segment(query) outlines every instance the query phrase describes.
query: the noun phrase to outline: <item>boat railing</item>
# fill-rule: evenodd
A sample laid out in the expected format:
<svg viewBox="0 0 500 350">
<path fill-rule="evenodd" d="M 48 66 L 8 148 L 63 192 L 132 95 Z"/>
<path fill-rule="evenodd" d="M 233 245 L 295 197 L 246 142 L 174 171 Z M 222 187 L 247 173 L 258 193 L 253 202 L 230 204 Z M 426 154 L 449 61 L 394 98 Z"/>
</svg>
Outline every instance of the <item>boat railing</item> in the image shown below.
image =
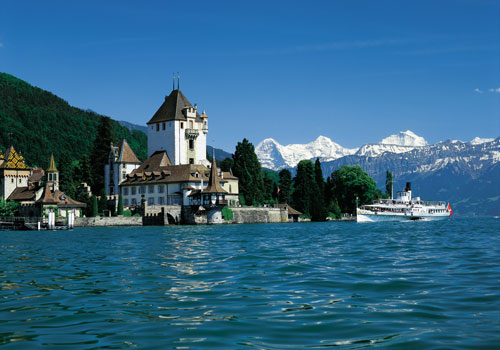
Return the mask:
<svg viewBox="0 0 500 350">
<path fill-rule="evenodd" d="M 393 199 L 378 199 L 373 202 L 373 204 L 395 205 L 398 204 L 416 205 L 429 206 L 440 207 L 444 207 L 446 206 L 446 202 L 440 201 L 436 201 L 416 200 L 404 201 Z"/>
</svg>

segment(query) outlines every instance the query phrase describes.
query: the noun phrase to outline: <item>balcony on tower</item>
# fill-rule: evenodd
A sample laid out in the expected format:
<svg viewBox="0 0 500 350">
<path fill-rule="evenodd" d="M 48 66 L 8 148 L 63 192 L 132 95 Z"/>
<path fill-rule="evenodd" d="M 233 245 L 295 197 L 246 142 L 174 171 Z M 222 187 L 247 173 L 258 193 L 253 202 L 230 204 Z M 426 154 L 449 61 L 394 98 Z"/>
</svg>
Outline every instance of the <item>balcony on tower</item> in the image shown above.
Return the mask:
<svg viewBox="0 0 500 350">
<path fill-rule="evenodd" d="M 199 130 L 197 129 L 192 128 L 188 128 L 186 129 L 185 130 L 185 136 L 187 140 L 195 140 L 199 135 Z"/>
</svg>

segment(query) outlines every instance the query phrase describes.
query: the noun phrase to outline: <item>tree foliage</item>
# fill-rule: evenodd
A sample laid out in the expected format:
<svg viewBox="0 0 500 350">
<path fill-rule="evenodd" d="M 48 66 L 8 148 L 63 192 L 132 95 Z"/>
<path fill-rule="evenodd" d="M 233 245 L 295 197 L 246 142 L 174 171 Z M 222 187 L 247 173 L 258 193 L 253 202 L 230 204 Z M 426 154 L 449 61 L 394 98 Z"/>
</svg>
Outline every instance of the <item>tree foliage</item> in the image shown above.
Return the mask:
<svg viewBox="0 0 500 350">
<path fill-rule="evenodd" d="M 292 195 L 293 203 L 293 207 L 297 210 L 309 216 L 311 216 L 312 203 L 314 199 L 314 195 L 317 190 L 317 186 L 315 181 L 314 166 L 310 160 L 301 160 L 297 166 L 297 173 L 293 180 L 294 190 Z"/>
<path fill-rule="evenodd" d="M 291 173 L 288 169 L 284 169 L 279 172 L 279 190 L 278 199 L 279 203 L 291 203 L 292 184 L 292 180 Z"/>
<path fill-rule="evenodd" d="M 374 199 L 378 198 L 379 193 L 376 189 L 376 182 L 359 166 L 351 166 L 345 165 L 332 173 L 329 178 L 328 182 L 330 187 L 329 192 L 334 198 L 330 198 L 330 200 L 336 200 L 342 212 L 354 214 L 356 206 L 356 198 L 360 199 L 358 203 L 360 205 L 371 203 Z"/>
<path fill-rule="evenodd" d="M 0 73 L 0 135 L 0 148 L 6 149 L 9 145 L 13 145 L 17 151 L 21 152 L 30 166 L 45 166 L 52 152 L 57 162 L 72 164 L 75 168 L 79 165 L 75 161 L 82 160 L 85 156 L 89 157 L 95 153 L 95 145 L 94 140 L 97 134 L 98 126 L 103 117 L 91 111 L 86 111 L 70 106 L 67 102 L 51 93 L 35 87 L 11 75 L 4 73 Z M 117 140 L 125 138 L 139 159 L 144 161 L 147 157 L 147 137 L 143 132 L 136 130 L 131 132 L 114 120 L 109 120 L 108 126 Z M 61 173 L 61 185 L 69 191 L 66 182 L 68 177 Z"/>
<path fill-rule="evenodd" d="M 3 198 L 0 198 L 0 217 L 12 216 L 16 216 L 18 213 L 19 204 L 16 202 L 8 200 L 4 200 Z"/>
<path fill-rule="evenodd" d="M 233 158 L 234 162 L 233 169 L 233 174 L 239 178 L 239 188 L 240 194 L 243 199 L 241 202 L 247 205 L 254 205 L 263 203 L 264 199 L 264 182 L 260 164 L 256 155 L 254 145 L 244 138 L 242 142 L 238 142 Z"/>
</svg>

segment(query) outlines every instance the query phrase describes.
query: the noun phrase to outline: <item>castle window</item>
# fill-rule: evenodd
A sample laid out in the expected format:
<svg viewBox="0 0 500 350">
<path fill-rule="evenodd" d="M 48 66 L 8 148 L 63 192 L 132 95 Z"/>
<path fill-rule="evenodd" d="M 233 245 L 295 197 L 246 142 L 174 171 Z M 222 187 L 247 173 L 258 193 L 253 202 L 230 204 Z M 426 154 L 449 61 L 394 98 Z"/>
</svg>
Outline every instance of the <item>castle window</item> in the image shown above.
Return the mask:
<svg viewBox="0 0 500 350">
<path fill-rule="evenodd" d="M 156 124 L 156 131 L 158 132 L 160 129 L 160 124 L 158 124 L 160 123 Z"/>
<path fill-rule="evenodd" d="M 19 179 L 19 183 L 22 183 L 22 179 Z"/>
<path fill-rule="evenodd" d="M 154 193 L 154 185 L 150 185 L 148 186 L 149 188 L 149 193 Z"/>
<path fill-rule="evenodd" d="M 189 149 L 192 150 L 194 149 L 194 140 L 191 140 L 190 138 L 189 143 Z"/>
<path fill-rule="evenodd" d="M 124 199 L 123 201 L 123 205 L 126 206 L 128 206 L 128 199 Z"/>
<path fill-rule="evenodd" d="M 184 124 L 182 121 L 180 124 L 180 128 L 183 129 L 184 125 Z"/>
<path fill-rule="evenodd" d="M 194 158 L 189 158 L 189 164 L 194 164 Z"/>
<path fill-rule="evenodd" d="M 193 121 L 189 121 L 189 128 L 193 129 Z"/>
<path fill-rule="evenodd" d="M 158 192 L 160 193 L 164 193 L 164 186 L 163 185 L 159 185 L 158 188 Z"/>
<path fill-rule="evenodd" d="M 14 179 L 12 177 L 11 182 L 12 183 L 14 183 Z"/>
<path fill-rule="evenodd" d="M 132 195 L 136 195 L 136 187 L 135 186 L 131 188 L 131 193 Z"/>
<path fill-rule="evenodd" d="M 128 189 L 129 188 L 125 187 L 123 189 L 123 195 L 128 195 Z"/>
<path fill-rule="evenodd" d="M 160 197 L 158 198 L 159 202 L 160 205 L 164 205 L 164 201 L 165 203 L 164 198 L 165 197 Z"/>
<path fill-rule="evenodd" d="M 164 121 L 162 124 L 162 130 L 165 130 L 166 126 L 166 124 Z"/>
<path fill-rule="evenodd" d="M 152 197 L 148 198 L 148 205 L 154 205 L 154 199 L 155 198 Z"/>
<path fill-rule="evenodd" d="M 233 186 L 229 185 L 229 192 L 232 193 L 232 187 Z"/>
<path fill-rule="evenodd" d="M 131 205 L 136 205 L 137 203 L 135 198 L 132 198 L 131 201 Z"/>
</svg>

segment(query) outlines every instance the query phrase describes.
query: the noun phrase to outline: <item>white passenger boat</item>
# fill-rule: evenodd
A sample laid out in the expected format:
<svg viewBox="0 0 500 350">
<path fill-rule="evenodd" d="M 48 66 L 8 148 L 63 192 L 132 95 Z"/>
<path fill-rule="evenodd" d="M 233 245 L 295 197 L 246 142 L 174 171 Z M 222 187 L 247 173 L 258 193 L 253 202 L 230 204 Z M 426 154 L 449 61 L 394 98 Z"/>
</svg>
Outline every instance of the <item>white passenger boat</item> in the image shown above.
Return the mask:
<svg viewBox="0 0 500 350">
<path fill-rule="evenodd" d="M 426 201 L 422 200 L 418 197 L 412 198 L 411 183 L 407 182 L 405 190 L 398 192 L 395 199 L 380 199 L 369 205 L 363 205 L 357 209 L 357 222 L 399 221 L 414 220 L 442 220 L 450 217 L 453 213 L 450 205 L 440 201 Z"/>
</svg>

